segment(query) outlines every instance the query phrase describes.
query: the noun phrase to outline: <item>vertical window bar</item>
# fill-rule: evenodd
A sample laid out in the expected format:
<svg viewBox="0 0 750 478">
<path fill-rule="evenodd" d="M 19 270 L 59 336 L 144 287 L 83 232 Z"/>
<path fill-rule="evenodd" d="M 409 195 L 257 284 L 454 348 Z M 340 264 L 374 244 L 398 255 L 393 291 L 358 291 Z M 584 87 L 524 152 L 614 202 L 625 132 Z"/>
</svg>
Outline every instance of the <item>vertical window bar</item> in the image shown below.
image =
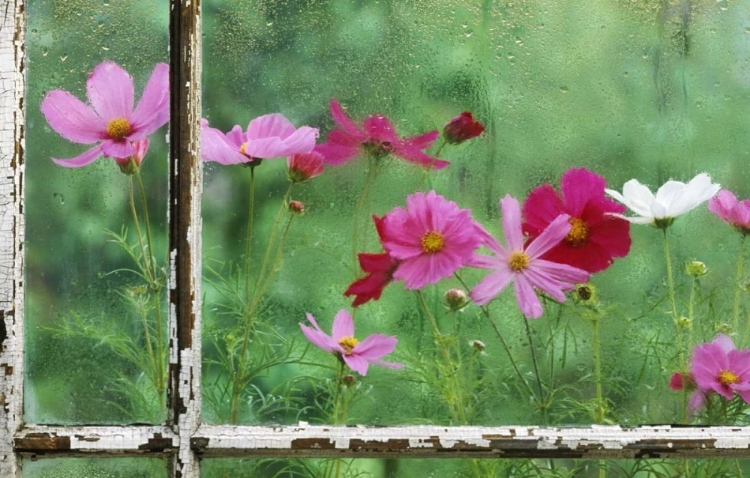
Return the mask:
<svg viewBox="0 0 750 478">
<path fill-rule="evenodd" d="M 201 265 L 200 242 L 201 233 L 200 196 L 202 185 L 202 171 L 200 157 L 201 83 L 201 49 L 200 0 L 170 0 L 170 64 L 171 118 L 169 138 L 170 144 L 170 202 L 169 206 L 170 236 L 170 359 L 169 420 L 180 436 L 180 449 L 172 464 L 171 476 L 182 478 L 197 478 L 199 474 L 199 462 L 190 447 L 190 436 L 197 430 L 200 420 L 200 269 Z"/>
<path fill-rule="evenodd" d="M 0 339 L 2 346 L 0 353 L 0 454 L 0 476 L 7 477 L 20 476 L 20 461 L 13 449 L 13 435 L 22 425 L 23 401 L 23 265 L 22 244 L 24 231 L 23 210 L 23 182 L 25 139 L 25 114 L 24 105 L 25 83 L 25 9 L 24 0 L 0 0 L 0 7 L 3 17 L 0 26 L 0 272 Z"/>
</svg>

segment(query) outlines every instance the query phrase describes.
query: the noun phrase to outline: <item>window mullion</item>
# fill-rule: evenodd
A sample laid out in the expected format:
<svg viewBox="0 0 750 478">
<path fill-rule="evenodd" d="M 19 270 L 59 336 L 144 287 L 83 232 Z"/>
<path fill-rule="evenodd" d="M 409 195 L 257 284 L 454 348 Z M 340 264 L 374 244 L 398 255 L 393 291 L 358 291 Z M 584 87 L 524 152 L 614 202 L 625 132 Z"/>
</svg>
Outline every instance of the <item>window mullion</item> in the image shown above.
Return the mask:
<svg viewBox="0 0 750 478">
<path fill-rule="evenodd" d="M 190 447 L 190 437 L 200 425 L 200 300 L 201 236 L 200 197 L 202 186 L 202 173 L 200 157 L 201 81 L 201 27 L 200 22 L 201 0 L 170 0 L 170 60 L 171 118 L 169 138 L 170 142 L 170 202 L 169 206 L 170 238 L 170 294 L 169 298 L 170 370 L 168 398 L 169 420 L 180 437 L 180 447 L 171 469 L 172 477 L 199 478 L 199 462 Z"/>
<path fill-rule="evenodd" d="M 0 435 L 0 476 L 6 477 L 19 476 L 21 468 L 18 457 L 13 449 L 13 435 L 22 426 L 23 400 L 23 265 L 22 244 L 24 232 L 22 206 L 25 139 L 25 113 L 24 106 L 25 84 L 25 0 L 2 0 L 0 4 L 3 16 L 0 32 L 0 113 L 0 200 L 0 300 L 0 338 L 3 342 L 0 357 Z"/>
</svg>

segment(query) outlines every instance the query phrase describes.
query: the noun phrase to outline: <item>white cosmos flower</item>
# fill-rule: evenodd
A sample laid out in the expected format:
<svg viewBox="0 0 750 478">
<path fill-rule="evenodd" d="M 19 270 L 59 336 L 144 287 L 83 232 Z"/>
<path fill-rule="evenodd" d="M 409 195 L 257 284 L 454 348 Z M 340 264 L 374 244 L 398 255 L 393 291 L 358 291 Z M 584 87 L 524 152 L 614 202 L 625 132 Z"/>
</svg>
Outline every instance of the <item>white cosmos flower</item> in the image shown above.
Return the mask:
<svg viewBox="0 0 750 478">
<path fill-rule="evenodd" d="M 611 214 L 636 224 L 655 224 L 661 227 L 669 226 L 673 219 L 692 210 L 718 193 L 720 185 L 711 182 L 710 176 L 704 172 L 696 176 L 688 183 L 670 180 L 660 187 L 654 196 L 649 188 L 633 179 L 624 184 L 622 193 L 609 189 L 605 189 L 606 193 L 638 215 L 629 217 L 617 214 Z"/>
</svg>

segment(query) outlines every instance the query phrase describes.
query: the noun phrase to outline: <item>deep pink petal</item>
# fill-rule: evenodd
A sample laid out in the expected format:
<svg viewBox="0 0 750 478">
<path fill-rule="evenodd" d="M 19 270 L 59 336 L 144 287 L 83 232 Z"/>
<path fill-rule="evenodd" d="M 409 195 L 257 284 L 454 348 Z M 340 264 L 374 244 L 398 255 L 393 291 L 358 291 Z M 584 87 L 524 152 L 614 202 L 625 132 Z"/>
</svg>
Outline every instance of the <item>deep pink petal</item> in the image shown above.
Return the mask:
<svg viewBox="0 0 750 478">
<path fill-rule="evenodd" d="M 384 142 L 388 142 L 395 146 L 398 140 L 395 130 L 391 122 L 385 117 L 381 115 L 375 115 L 367 118 L 364 122 L 363 126 L 366 134 L 371 138 Z"/>
<path fill-rule="evenodd" d="M 91 108 L 69 93 L 61 90 L 53 90 L 46 95 L 41 104 L 41 111 L 51 128 L 66 139 L 77 143 L 88 144 L 100 141 L 106 137 L 106 122 L 99 117 Z"/>
<path fill-rule="evenodd" d="M 750 390 L 737 390 L 737 394 L 747 403 L 750 403 Z"/>
<path fill-rule="evenodd" d="M 169 121 L 170 109 L 169 74 L 169 66 L 164 63 L 159 63 L 155 67 L 148 81 L 134 112 L 132 114 L 131 119 L 133 128 L 144 137 L 154 132 Z"/>
<path fill-rule="evenodd" d="M 337 144 L 332 142 L 320 144 L 314 148 L 314 151 L 320 153 L 324 158 L 326 164 L 333 165 L 341 165 L 355 158 L 360 155 L 360 151 L 358 147 L 354 147 Z"/>
<path fill-rule="evenodd" d="M 562 214 L 554 220 L 548 226 L 534 241 L 530 243 L 525 251 L 532 260 L 536 259 L 544 254 L 552 248 L 559 244 L 567 235 L 570 232 L 571 226 L 569 221 L 570 217 L 566 214 Z"/>
<path fill-rule="evenodd" d="M 450 162 L 433 157 L 413 147 L 403 147 L 397 146 L 393 152 L 394 155 L 408 161 L 430 169 L 442 169 L 450 165 Z"/>
<path fill-rule="evenodd" d="M 526 318 L 535 319 L 539 318 L 543 314 L 543 310 L 541 304 L 537 295 L 528 279 L 521 274 L 516 274 L 515 276 L 514 287 L 517 300 L 520 309 L 522 313 Z"/>
<path fill-rule="evenodd" d="M 87 96 L 93 107 L 100 117 L 107 121 L 117 118 L 129 118 L 133 112 L 134 90 L 132 78 L 122 67 L 111 61 L 104 61 L 94 68 L 87 81 Z"/>
<path fill-rule="evenodd" d="M 526 200 L 523 205 L 523 216 L 524 218 L 523 231 L 534 237 L 538 235 L 556 218 L 561 214 L 567 212 L 564 205 L 557 192 L 550 184 L 543 184 L 532 191 Z"/>
<path fill-rule="evenodd" d="M 584 209 L 590 201 L 595 201 L 603 197 L 606 184 L 604 178 L 584 168 L 572 169 L 565 172 L 561 181 L 561 187 L 567 209 L 567 213 L 573 217 L 580 217 Z"/>
<path fill-rule="evenodd" d="M 342 309 L 335 316 L 332 329 L 332 339 L 338 343 L 343 337 L 354 337 L 354 324 L 353 319 L 347 310 Z"/>
<path fill-rule="evenodd" d="M 589 234 L 588 241 L 603 247 L 605 251 L 614 257 L 624 257 L 629 253 L 632 241 L 630 234 L 630 223 L 619 218 L 610 216 L 606 216 L 606 218 L 589 229 Z"/>
<path fill-rule="evenodd" d="M 371 362 L 379 359 L 393 352 L 396 346 L 398 341 L 396 337 L 379 334 L 374 334 L 369 336 L 353 348 L 352 353 L 354 355 L 358 355 Z"/>
<path fill-rule="evenodd" d="M 394 280 L 403 280 L 405 288 L 409 290 L 420 290 L 428 284 L 433 284 L 439 281 L 442 277 L 436 275 L 428 270 L 431 265 L 429 257 L 423 256 L 416 257 L 402 261 L 393 273 Z"/>
<path fill-rule="evenodd" d="M 708 200 L 708 210 L 725 220 L 729 221 L 731 212 L 738 203 L 736 196 L 730 191 L 726 189 L 722 189 L 717 194 L 717 195 Z"/>
<path fill-rule="evenodd" d="M 90 164 L 103 155 L 101 145 L 98 145 L 73 158 L 65 159 L 51 158 L 54 163 L 62 167 L 75 168 L 84 166 Z"/>
<path fill-rule="evenodd" d="M 506 195 L 500 202 L 501 206 L 503 230 L 507 246 L 510 251 L 518 251 L 523 250 L 523 238 L 521 224 L 521 217 L 520 206 L 517 200 L 510 195 Z"/>
<path fill-rule="evenodd" d="M 347 134 L 360 138 L 360 142 L 364 140 L 366 136 L 357 126 L 357 125 L 348 118 L 343 109 L 336 99 L 332 99 L 330 103 L 330 109 L 332 117 L 339 127 L 341 127 Z"/>
<path fill-rule="evenodd" d="M 481 306 L 487 304 L 503 291 L 512 280 L 514 275 L 507 266 L 486 276 L 471 290 L 470 295 L 472 301 Z"/>
</svg>

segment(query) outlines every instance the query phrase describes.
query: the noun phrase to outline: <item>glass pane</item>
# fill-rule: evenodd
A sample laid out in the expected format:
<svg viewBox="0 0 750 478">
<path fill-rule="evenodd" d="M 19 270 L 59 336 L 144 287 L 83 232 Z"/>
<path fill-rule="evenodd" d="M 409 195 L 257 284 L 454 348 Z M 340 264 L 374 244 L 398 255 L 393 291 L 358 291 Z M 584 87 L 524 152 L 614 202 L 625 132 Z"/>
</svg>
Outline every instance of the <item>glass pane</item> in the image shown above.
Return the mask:
<svg viewBox="0 0 750 478">
<path fill-rule="evenodd" d="M 23 478 L 29 478 L 155 478 L 167 476 L 167 460 L 154 458 L 57 458 L 59 459 L 23 460 Z"/>
<path fill-rule="evenodd" d="M 604 471 L 610 477 L 661 476 L 684 476 L 686 462 L 689 476 L 702 477 L 716 477 L 739 476 L 750 471 L 750 463 L 746 460 L 694 460 L 689 462 L 674 460 L 613 460 L 599 461 L 565 460 L 431 459 L 387 459 L 323 460 L 308 459 L 280 460 L 207 459 L 202 462 L 201 478 L 288 477 L 328 477 L 407 478 L 418 477 L 455 478 L 471 476 L 485 477 L 494 476 L 534 477 L 541 476 L 597 476 L 597 471 Z"/>
<path fill-rule="evenodd" d="M 168 118 L 166 64 L 157 65 L 167 60 L 168 1 L 103 2 L 99 0 L 30 0 L 29 4 L 26 217 L 26 374 L 25 421 L 35 423 L 94 423 L 161 422 L 164 416 L 167 351 L 165 313 L 167 168 L 164 124 Z M 144 143 L 137 138 L 150 138 L 150 149 L 143 156 Z M 142 98 L 148 78 L 154 78 L 149 94 Z M 134 82 L 134 103 L 127 91 Z"/>
<path fill-rule="evenodd" d="M 740 252 L 750 228 L 750 205 L 734 205 L 728 191 L 716 197 L 713 215 L 706 206 L 721 184 L 743 199 L 750 195 L 747 140 L 749 11 L 731 2 L 677 0 L 669 2 L 501 2 L 473 1 L 403 2 L 270 2 L 205 2 L 204 135 L 204 418 L 209 421 L 238 423 L 435 424 L 746 423 L 750 374 L 730 360 L 747 360 L 750 352 L 728 352 L 730 347 L 746 348 L 750 334 L 747 277 Z M 310 129 L 321 130 L 313 153 Z"/>
</svg>

